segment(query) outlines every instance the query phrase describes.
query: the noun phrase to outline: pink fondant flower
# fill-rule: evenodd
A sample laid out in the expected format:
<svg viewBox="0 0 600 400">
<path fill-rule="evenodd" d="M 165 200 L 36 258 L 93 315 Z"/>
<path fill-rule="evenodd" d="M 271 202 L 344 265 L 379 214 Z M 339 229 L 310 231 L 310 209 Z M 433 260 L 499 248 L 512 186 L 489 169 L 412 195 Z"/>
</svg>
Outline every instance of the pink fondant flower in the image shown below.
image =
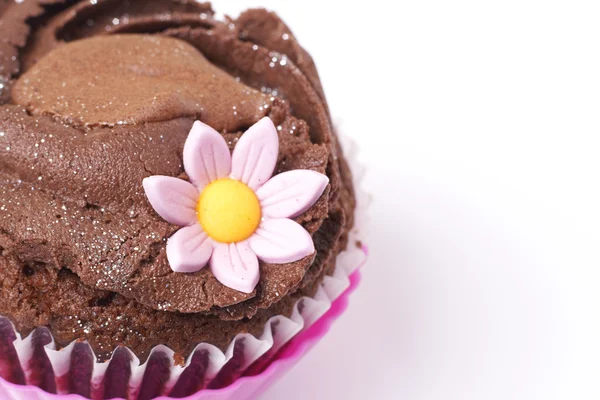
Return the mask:
<svg viewBox="0 0 600 400">
<path fill-rule="evenodd" d="M 167 244 L 167 258 L 172 269 L 177 272 L 195 273 L 209 263 L 213 274 L 223 285 L 248 294 L 253 291 L 259 279 L 259 259 L 269 263 L 283 264 L 296 261 L 314 253 L 314 245 L 310 234 L 292 219 L 305 211 L 319 199 L 329 182 L 328 176 L 309 170 L 294 170 L 271 177 L 277 161 L 279 146 L 277 131 L 271 120 L 265 117 L 250 128 L 242 135 L 232 154 L 222 136 L 212 128 L 198 121 L 194 123 L 184 147 L 183 163 L 190 182 L 168 176 L 154 176 L 144 179 L 143 184 L 148 199 L 155 210 L 164 220 L 183 227 L 170 237 Z"/>
</svg>

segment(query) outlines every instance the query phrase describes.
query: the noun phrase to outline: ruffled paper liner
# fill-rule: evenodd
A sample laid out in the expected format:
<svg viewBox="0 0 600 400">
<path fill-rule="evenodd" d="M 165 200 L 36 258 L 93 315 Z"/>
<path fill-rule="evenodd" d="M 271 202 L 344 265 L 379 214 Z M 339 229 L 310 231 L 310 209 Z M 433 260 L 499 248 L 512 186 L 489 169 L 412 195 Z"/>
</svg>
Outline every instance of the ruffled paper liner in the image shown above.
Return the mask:
<svg viewBox="0 0 600 400">
<path fill-rule="evenodd" d="M 8 318 L 0 316 L 0 394 L 2 398 L 19 400 L 40 399 L 102 399 L 122 398 L 143 400 L 164 396 L 197 400 L 250 399 L 295 363 L 327 330 L 329 326 L 346 307 L 349 288 L 358 283 L 358 269 L 366 260 L 367 251 L 365 245 L 359 246 L 359 231 L 357 227 L 349 233 L 349 248 L 338 255 L 334 275 L 325 277 L 314 298 L 304 297 L 297 301 L 290 317 L 279 315 L 269 319 L 261 336 L 257 338 L 250 334 L 237 334 L 224 353 L 213 345 L 205 343 L 198 344 L 187 359 L 184 366 L 174 365 L 174 351 L 163 345 L 153 348 L 146 362 L 141 365 L 138 357 L 127 347 L 117 347 L 109 361 L 99 363 L 87 342 L 75 341 L 58 351 L 49 329 L 43 327 L 37 328 L 29 336 L 22 338 Z M 365 193 L 359 190 L 364 170 L 356 161 L 356 148 L 351 141 L 344 145 L 346 158 L 352 166 L 357 194 L 356 226 L 360 226 L 369 201 Z"/>
<path fill-rule="evenodd" d="M 314 298 L 304 297 L 297 302 L 290 317 L 278 316 L 272 317 L 265 326 L 263 334 L 258 338 L 248 334 L 237 334 L 225 353 L 210 344 L 200 343 L 188 358 L 184 366 L 174 365 L 174 352 L 165 346 L 157 346 L 151 352 L 146 363 L 140 365 L 139 359 L 126 347 L 117 348 L 108 362 L 98 363 L 89 345 L 84 342 L 74 342 L 60 350 L 56 350 L 54 341 L 47 328 L 38 328 L 25 338 L 21 338 L 7 318 L 0 318 L 0 374 L 4 380 L 15 384 L 36 386 L 49 393 L 68 394 L 74 393 L 95 399 L 125 398 L 130 399 L 151 399 L 161 395 L 182 398 L 205 389 L 211 392 L 228 386 L 243 375 L 249 376 L 259 374 L 275 359 L 290 340 L 308 329 L 330 309 L 332 304 L 350 285 L 349 277 L 365 258 L 363 250 L 357 249 L 341 253 L 334 275 L 325 279 Z"/>
</svg>

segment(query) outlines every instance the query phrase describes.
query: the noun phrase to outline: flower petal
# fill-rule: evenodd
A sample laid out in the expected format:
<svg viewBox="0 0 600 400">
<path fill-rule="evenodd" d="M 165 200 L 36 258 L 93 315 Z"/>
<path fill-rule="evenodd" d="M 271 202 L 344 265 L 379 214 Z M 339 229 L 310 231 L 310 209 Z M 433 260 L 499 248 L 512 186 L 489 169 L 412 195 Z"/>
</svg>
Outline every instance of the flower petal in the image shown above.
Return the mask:
<svg viewBox="0 0 600 400">
<path fill-rule="evenodd" d="M 228 147 L 222 136 L 215 130 L 209 126 L 197 120 L 193 126 L 185 143 L 183 153 L 183 161 L 185 170 L 191 181 L 200 191 L 212 181 L 226 177 L 230 174 L 231 168 L 231 155 Z"/>
<path fill-rule="evenodd" d="M 168 240 L 166 250 L 169 263 L 172 270 L 176 272 L 190 273 L 195 272 L 201 269 L 206 265 L 212 254 L 213 248 L 212 241 L 202 229 L 200 225 L 196 224 L 182 228 L 174 234 Z"/>
<path fill-rule="evenodd" d="M 251 249 L 247 241 L 229 244 L 221 243 L 216 245 L 210 262 L 212 274 L 224 285 L 238 291 L 245 293 L 251 293 L 254 289 L 259 280 L 259 266 L 257 257 Z"/>
<path fill-rule="evenodd" d="M 164 219 L 170 223 L 181 226 L 186 226 L 197 222 L 196 217 L 196 209 L 199 193 L 197 189 L 191 184 L 183 180 L 177 178 L 157 175 L 145 178 L 142 183 L 148 199 L 155 211 Z"/>
<path fill-rule="evenodd" d="M 294 221 L 287 219 L 270 219 L 263 222 L 261 225 L 249 240 L 251 248 L 256 254 L 259 259 L 269 263 L 282 264 L 297 261 L 315 252 L 314 244 L 311 236 L 303 227 Z"/>
<path fill-rule="evenodd" d="M 277 160 L 279 148 L 279 141 L 277 131 L 273 123 L 270 118 L 265 117 L 248 129 L 240 138 L 233 152 L 232 161 L 232 169 L 231 178 L 240 180 L 254 190 L 266 183 L 271 176 L 275 167 Z"/>
<path fill-rule="evenodd" d="M 330 181 L 326 175 L 314 171 L 306 170 L 293 170 L 276 175 L 272 178 L 256 192 L 261 204 L 263 216 L 274 218 L 283 218 L 294 217 L 302 213 L 312 206 L 320 197 Z"/>
</svg>

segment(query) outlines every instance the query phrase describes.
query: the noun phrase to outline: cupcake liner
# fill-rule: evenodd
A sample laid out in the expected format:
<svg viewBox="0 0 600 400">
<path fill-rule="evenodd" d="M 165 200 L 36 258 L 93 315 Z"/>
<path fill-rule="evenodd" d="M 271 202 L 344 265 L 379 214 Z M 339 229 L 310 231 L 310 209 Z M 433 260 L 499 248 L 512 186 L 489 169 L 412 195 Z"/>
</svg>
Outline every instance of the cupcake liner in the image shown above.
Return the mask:
<svg viewBox="0 0 600 400">
<path fill-rule="evenodd" d="M 144 364 L 140 364 L 139 358 L 127 347 L 117 347 L 108 361 L 99 363 L 87 342 L 75 341 L 58 351 L 49 329 L 44 327 L 38 328 L 23 339 L 8 319 L 0 315 L 0 398 L 18 400 L 41 399 L 103 399 L 124 398 L 128 399 L 181 398 L 192 400 L 239 400 L 255 398 L 294 365 L 328 330 L 331 325 L 346 309 L 349 295 L 361 279 L 357 269 L 366 262 L 367 250 L 364 245 L 359 245 L 359 231 L 356 227 L 349 233 L 349 248 L 338 255 L 334 275 L 325 277 L 314 297 L 304 297 L 297 301 L 289 318 L 281 315 L 270 318 L 264 327 L 262 335 L 257 338 L 250 334 L 238 334 L 224 352 L 209 343 L 198 344 L 188 357 L 184 366 L 174 364 L 174 351 L 163 345 L 154 347 Z M 358 168 L 355 160 L 356 148 L 350 141 L 344 147 L 355 176 L 355 187 L 359 190 L 364 168 Z M 355 224 L 360 227 L 369 200 L 362 191 L 357 190 L 358 204 Z"/>
<path fill-rule="evenodd" d="M 58 351 L 48 328 L 38 328 L 25 338 L 21 337 L 7 318 L 0 319 L 0 398 L 13 399 L 57 399 L 86 398 L 101 399 L 108 398 L 149 399 L 164 395 L 176 398 L 203 399 L 230 399 L 253 398 L 253 393 L 261 391 L 288 369 L 325 333 L 329 326 L 345 308 L 350 290 L 358 281 L 357 269 L 365 260 L 366 252 L 365 248 L 346 251 L 340 254 L 334 275 L 325 279 L 314 298 L 305 297 L 298 301 L 290 317 L 275 316 L 268 321 L 261 336 L 257 338 L 249 334 L 238 334 L 224 353 L 210 344 L 200 343 L 188 358 L 184 366 L 175 365 L 172 350 L 165 346 L 157 346 L 151 352 L 146 363 L 140 365 L 139 360 L 127 347 L 117 347 L 109 361 L 98 364 L 90 347 L 84 342 L 74 342 Z M 58 396 L 52 393 L 78 395 Z"/>
</svg>

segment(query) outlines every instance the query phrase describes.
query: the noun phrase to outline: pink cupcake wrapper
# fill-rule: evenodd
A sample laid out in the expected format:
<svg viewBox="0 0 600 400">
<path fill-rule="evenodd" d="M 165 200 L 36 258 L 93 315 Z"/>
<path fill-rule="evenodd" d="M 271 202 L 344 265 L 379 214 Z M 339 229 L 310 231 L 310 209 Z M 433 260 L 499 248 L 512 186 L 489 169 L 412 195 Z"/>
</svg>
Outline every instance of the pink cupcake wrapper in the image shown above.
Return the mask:
<svg viewBox="0 0 600 400">
<path fill-rule="evenodd" d="M 255 375 L 245 375 L 229 386 L 222 389 L 208 389 L 186 397 L 185 400 L 243 400 L 255 398 L 279 379 L 299 361 L 308 351 L 312 349 L 329 330 L 334 321 L 341 316 L 346 309 L 348 304 L 349 296 L 360 283 L 360 274 L 357 270 L 350 278 L 351 284 L 344 294 L 333 303 L 329 311 L 307 330 L 301 333 L 286 345 L 264 371 Z M 54 395 L 47 393 L 35 386 L 23 386 L 7 382 L 0 378 L 0 399 L 23 400 L 27 399 L 36 400 L 82 400 L 81 396 L 73 394 L 69 395 Z M 159 400 L 171 399 L 171 397 L 158 397 Z"/>
<path fill-rule="evenodd" d="M 157 346 L 143 366 L 130 367 L 138 360 L 126 347 L 118 348 L 108 362 L 99 364 L 102 371 L 94 373 L 94 356 L 89 346 L 83 342 L 74 342 L 61 351 L 49 350 L 54 343 L 48 329 L 39 328 L 15 346 L 7 346 L 12 335 L 19 340 L 7 318 L 0 321 L 0 357 L 1 361 L 0 398 L 17 400 L 34 399 L 54 400 L 83 399 L 79 394 L 65 394 L 69 392 L 91 393 L 93 398 L 166 399 L 176 397 L 190 400 L 227 399 L 251 399 L 268 387 L 290 368 L 327 333 L 332 323 L 346 310 L 349 295 L 359 283 L 360 273 L 351 269 L 348 284 L 322 316 L 311 315 L 315 320 L 305 326 L 293 339 L 272 347 L 246 366 L 245 355 L 254 353 L 245 349 L 244 341 L 236 338 L 229 348 L 233 353 L 216 375 L 207 368 L 210 355 L 206 349 L 207 345 L 200 345 L 189 358 L 185 368 L 175 377 L 171 377 L 171 370 L 179 368 L 172 365 L 172 353 L 166 346 Z M 20 361 L 21 353 L 30 359 L 24 359 L 27 366 L 25 373 Z M 361 258 L 356 267 L 364 263 L 365 248 Z M 259 339 L 255 339 L 250 347 L 255 347 Z M 57 357 L 63 350 L 66 356 Z M 157 397 L 165 393 L 170 397 Z"/>
</svg>

